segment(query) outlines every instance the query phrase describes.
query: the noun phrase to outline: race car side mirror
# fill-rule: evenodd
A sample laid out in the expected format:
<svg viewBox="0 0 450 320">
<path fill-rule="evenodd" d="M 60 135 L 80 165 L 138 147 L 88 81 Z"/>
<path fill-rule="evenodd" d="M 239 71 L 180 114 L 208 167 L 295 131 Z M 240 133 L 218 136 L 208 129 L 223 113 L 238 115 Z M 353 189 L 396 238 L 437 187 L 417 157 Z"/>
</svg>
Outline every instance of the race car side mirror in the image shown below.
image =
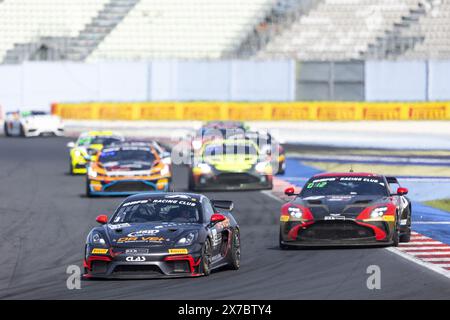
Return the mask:
<svg viewBox="0 0 450 320">
<path fill-rule="evenodd" d="M 68 142 L 67 145 L 68 148 L 74 148 L 75 146 L 75 142 L 71 141 L 72 142 Z"/>
<path fill-rule="evenodd" d="M 295 195 L 295 191 L 294 187 L 289 187 L 287 188 L 286 188 L 284 192 L 286 194 L 284 195 L 290 196 Z"/>
<path fill-rule="evenodd" d="M 96 221 L 101 224 L 106 224 L 108 222 L 108 218 L 107 215 L 99 215 L 98 217 L 97 215 Z"/>
<path fill-rule="evenodd" d="M 397 190 L 397 195 L 404 195 L 408 194 L 408 189 L 403 187 L 399 187 Z"/>
<path fill-rule="evenodd" d="M 218 213 L 216 213 L 212 215 L 210 221 L 213 224 L 220 222 L 225 220 L 227 218 L 223 215 Z"/>
</svg>

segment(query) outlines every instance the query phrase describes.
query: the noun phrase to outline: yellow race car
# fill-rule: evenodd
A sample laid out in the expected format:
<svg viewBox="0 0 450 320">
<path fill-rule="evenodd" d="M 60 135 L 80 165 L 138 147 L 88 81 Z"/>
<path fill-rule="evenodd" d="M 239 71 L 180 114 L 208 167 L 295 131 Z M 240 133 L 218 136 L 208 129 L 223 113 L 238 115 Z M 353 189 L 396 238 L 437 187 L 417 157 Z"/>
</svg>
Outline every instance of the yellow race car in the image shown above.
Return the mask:
<svg viewBox="0 0 450 320">
<path fill-rule="evenodd" d="M 190 190 L 214 191 L 219 190 L 249 190 L 272 189 L 273 185 L 273 172 L 271 164 L 266 155 L 261 153 L 259 147 L 252 141 L 248 139 L 233 139 L 229 140 L 207 142 L 202 148 L 199 157 L 194 158 L 188 182 Z"/>
<path fill-rule="evenodd" d="M 94 156 L 106 146 L 108 146 L 114 143 L 120 143 L 124 141 L 124 137 L 120 134 L 110 131 L 90 131 L 81 133 L 77 141 L 68 143 L 67 146 L 70 150 L 70 166 L 69 173 L 73 175 L 76 174 L 87 174 L 86 164 L 90 161 L 92 156 Z"/>
</svg>

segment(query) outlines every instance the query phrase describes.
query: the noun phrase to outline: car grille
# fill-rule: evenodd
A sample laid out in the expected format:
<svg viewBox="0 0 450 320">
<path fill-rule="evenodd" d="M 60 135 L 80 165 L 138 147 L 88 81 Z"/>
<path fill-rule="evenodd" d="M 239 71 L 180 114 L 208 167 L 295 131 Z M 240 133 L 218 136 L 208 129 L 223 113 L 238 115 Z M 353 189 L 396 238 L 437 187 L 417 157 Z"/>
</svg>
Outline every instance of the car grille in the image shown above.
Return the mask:
<svg viewBox="0 0 450 320">
<path fill-rule="evenodd" d="M 134 182 L 132 181 L 127 181 L 125 182 L 119 182 L 105 188 L 106 193 L 107 192 L 127 192 L 142 191 L 142 192 L 155 190 L 155 188 L 144 183 L 139 181 Z"/>
<path fill-rule="evenodd" d="M 337 240 L 366 239 L 371 240 L 375 235 L 373 230 L 367 227 L 361 226 L 354 222 L 348 221 L 318 221 L 312 225 L 308 228 L 299 232 L 298 238 L 304 240 L 312 239 L 323 240 Z"/>
<path fill-rule="evenodd" d="M 103 274 L 107 272 L 108 266 L 108 262 L 104 261 L 93 261 L 91 265 L 91 270 L 92 274 Z"/>
<path fill-rule="evenodd" d="M 249 174 L 243 173 L 228 173 L 224 174 L 219 174 L 216 178 L 217 183 L 222 184 L 233 185 L 237 185 L 251 183 L 258 183 L 259 181 L 258 177 L 253 176 Z"/>
<path fill-rule="evenodd" d="M 119 265 L 114 268 L 113 273 L 114 274 L 119 275 L 132 274 L 149 275 L 153 275 L 157 276 L 163 274 L 161 270 L 158 266 L 154 265 Z"/>
</svg>

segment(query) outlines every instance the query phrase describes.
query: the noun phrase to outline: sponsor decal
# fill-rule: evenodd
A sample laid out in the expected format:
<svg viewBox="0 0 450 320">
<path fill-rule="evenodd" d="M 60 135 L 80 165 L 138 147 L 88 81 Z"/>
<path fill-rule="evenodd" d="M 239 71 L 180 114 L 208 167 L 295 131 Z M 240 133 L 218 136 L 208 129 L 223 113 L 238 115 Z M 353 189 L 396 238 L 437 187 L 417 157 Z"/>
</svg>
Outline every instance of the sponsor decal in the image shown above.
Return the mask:
<svg viewBox="0 0 450 320">
<path fill-rule="evenodd" d="M 160 232 L 158 231 L 160 230 L 141 230 L 133 232 L 132 232 L 128 234 L 128 237 L 132 237 L 147 236 L 153 236 Z"/>
<path fill-rule="evenodd" d="M 142 236 L 140 237 L 122 237 L 116 240 L 112 240 L 115 241 L 118 243 L 125 243 L 144 242 L 149 242 L 160 243 L 164 241 L 165 239 L 161 237 L 157 237 L 149 236 L 151 237 Z"/>
<path fill-rule="evenodd" d="M 176 204 L 188 206 L 194 207 L 198 204 L 194 203 L 196 202 L 178 200 L 174 199 L 155 199 L 151 202 L 153 203 L 170 204 Z"/>
<path fill-rule="evenodd" d="M 122 207 L 130 206 L 139 204 L 143 204 L 148 203 L 149 200 L 141 200 L 137 201 L 134 201 L 126 203 L 123 204 Z"/>
<path fill-rule="evenodd" d="M 283 216 L 280 216 L 280 221 L 283 222 L 288 222 L 289 220 L 289 216 L 285 215 L 281 215 Z"/>
<path fill-rule="evenodd" d="M 169 195 L 165 196 L 165 198 L 170 199 L 175 199 L 173 198 L 182 199 L 190 199 L 190 197 L 186 195 Z"/>
<path fill-rule="evenodd" d="M 127 223 L 122 223 L 120 224 L 108 224 L 108 227 L 112 230 L 121 229 L 127 227 L 128 227 L 131 225 Z"/>
<path fill-rule="evenodd" d="M 107 254 L 109 250 L 110 249 L 99 248 L 96 248 L 92 249 L 91 253 L 94 254 Z"/>
<path fill-rule="evenodd" d="M 146 257 L 142 256 L 127 256 L 125 260 L 129 262 L 142 262 L 146 261 Z"/>
<path fill-rule="evenodd" d="M 382 217 L 383 221 L 390 222 L 394 222 L 395 220 L 395 216 L 391 215 L 387 215 Z"/>
<path fill-rule="evenodd" d="M 150 251 L 148 249 L 138 248 L 136 249 L 126 249 L 125 253 L 128 254 L 146 254 Z"/>
<path fill-rule="evenodd" d="M 348 200 L 347 201 L 353 198 L 354 197 L 350 195 L 348 196 L 332 196 L 327 200 L 330 201 L 344 201 Z"/>
<path fill-rule="evenodd" d="M 188 249 L 170 249 L 168 250 L 169 254 L 186 254 L 188 253 Z"/>
<path fill-rule="evenodd" d="M 325 216 L 324 219 L 325 220 L 329 221 L 332 220 L 344 220 L 346 219 L 345 216 L 343 216 L 339 214 L 330 214 L 329 216 Z"/>
</svg>

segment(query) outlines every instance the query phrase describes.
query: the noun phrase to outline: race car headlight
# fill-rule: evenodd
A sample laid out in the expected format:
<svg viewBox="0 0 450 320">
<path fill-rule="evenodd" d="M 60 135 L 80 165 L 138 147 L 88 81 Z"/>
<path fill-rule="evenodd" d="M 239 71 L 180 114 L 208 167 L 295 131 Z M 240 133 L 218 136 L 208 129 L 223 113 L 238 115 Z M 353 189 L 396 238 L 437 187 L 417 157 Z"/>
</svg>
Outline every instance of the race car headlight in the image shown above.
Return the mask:
<svg viewBox="0 0 450 320">
<path fill-rule="evenodd" d="M 192 140 L 192 146 L 194 150 L 197 150 L 201 148 L 202 146 L 202 141 L 198 140 L 194 140 L 193 142 Z"/>
<path fill-rule="evenodd" d="M 388 207 L 378 207 L 374 209 L 373 209 L 370 215 L 372 219 L 373 218 L 377 218 L 381 217 L 385 214 L 388 209 Z"/>
<path fill-rule="evenodd" d="M 103 238 L 101 234 L 97 232 L 93 232 L 91 235 L 90 239 L 90 243 L 92 244 L 99 245 L 105 245 L 106 243 L 105 239 Z"/>
<path fill-rule="evenodd" d="M 169 157 L 164 158 L 162 159 L 162 163 L 166 164 L 167 165 L 171 165 L 172 163 L 172 159 Z"/>
<path fill-rule="evenodd" d="M 255 165 L 255 170 L 260 173 L 266 173 L 270 171 L 270 163 L 266 162 L 260 162 Z"/>
<path fill-rule="evenodd" d="M 196 166 L 200 169 L 201 173 L 206 174 L 211 173 L 212 170 L 210 165 L 209 165 L 205 163 L 201 163 Z"/>
<path fill-rule="evenodd" d="M 93 178 L 96 178 L 98 175 L 98 173 L 90 167 L 88 169 L 88 175 Z"/>
<path fill-rule="evenodd" d="M 297 207 L 289 207 L 288 210 L 289 215 L 294 218 L 301 219 L 303 215 L 303 213 L 301 209 Z"/>
<path fill-rule="evenodd" d="M 170 172 L 169 166 L 167 165 L 166 165 L 161 169 L 160 174 L 164 176 L 165 175 L 169 174 Z"/>
<path fill-rule="evenodd" d="M 193 243 L 196 237 L 197 233 L 193 232 L 191 232 L 186 235 L 178 240 L 176 244 L 177 245 L 185 246 L 190 245 Z"/>
<path fill-rule="evenodd" d="M 81 151 L 79 150 L 75 150 L 74 152 L 74 156 L 77 157 L 81 157 L 82 155 Z"/>
</svg>

